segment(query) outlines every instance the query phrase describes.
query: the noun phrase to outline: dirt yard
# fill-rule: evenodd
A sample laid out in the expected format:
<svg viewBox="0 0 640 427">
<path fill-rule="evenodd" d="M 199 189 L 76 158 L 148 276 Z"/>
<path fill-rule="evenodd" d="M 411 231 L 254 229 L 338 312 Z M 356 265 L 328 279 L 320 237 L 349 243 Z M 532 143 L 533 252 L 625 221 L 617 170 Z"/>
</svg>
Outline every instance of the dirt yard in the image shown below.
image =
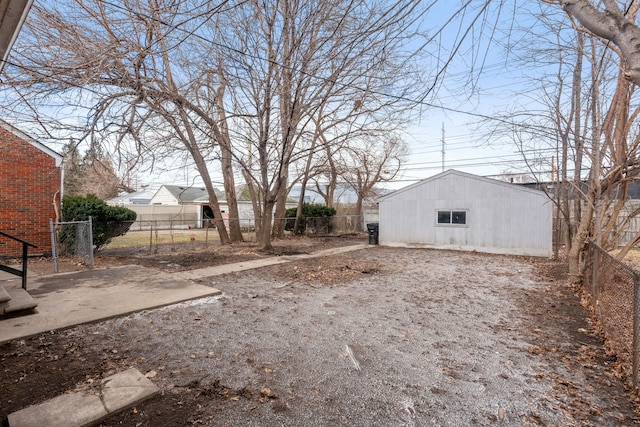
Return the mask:
<svg viewBox="0 0 640 427">
<path fill-rule="evenodd" d="M 576 294 L 565 283 L 563 266 L 546 260 L 433 250 L 371 247 L 364 250 L 210 278 L 200 282 L 221 289 L 223 295 L 180 304 L 0 345 L 0 419 L 16 410 L 78 388 L 90 389 L 97 379 L 136 366 L 161 388 L 162 394 L 105 421 L 102 426 L 425 426 L 498 425 L 521 426 L 599 426 L 640 425 L 637 400 L 625 389 L 614 359 L 604 348 Z M 171 254 L 153 257 L 124 255 L 123 261 L 154 266 L 168 272 L 267 255 L 248 244 L 205 252 Z M 309 239 L 281 244 L 275 253 L 309 252 L 321 248 L 365 241 L 350 239 Z"/>
</svg>

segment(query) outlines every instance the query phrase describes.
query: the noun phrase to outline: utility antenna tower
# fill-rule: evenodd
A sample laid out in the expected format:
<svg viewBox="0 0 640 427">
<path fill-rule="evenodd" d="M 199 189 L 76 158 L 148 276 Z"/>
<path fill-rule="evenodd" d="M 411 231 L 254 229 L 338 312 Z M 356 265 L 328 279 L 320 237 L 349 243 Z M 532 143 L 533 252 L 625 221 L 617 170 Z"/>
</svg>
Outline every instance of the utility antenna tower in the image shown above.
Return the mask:
<svg viewBox="0 0 640 427">
<path fill-rule="evenodd" d="M 442 142 L 441 140 L 442 145 L 442 149 L 441 153 L 442 157 L 442 172 L 444 172 L 445 168 L 445 134 L 444 121 L 442 124 Z"/>
</svg>

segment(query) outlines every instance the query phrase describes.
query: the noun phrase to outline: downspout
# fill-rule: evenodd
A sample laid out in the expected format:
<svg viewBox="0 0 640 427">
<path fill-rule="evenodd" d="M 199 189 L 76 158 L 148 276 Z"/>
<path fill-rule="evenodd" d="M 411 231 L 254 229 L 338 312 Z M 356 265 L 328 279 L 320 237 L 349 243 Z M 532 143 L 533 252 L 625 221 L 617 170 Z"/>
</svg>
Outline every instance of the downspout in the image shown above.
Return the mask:
<svg viewBox="0 0 640 427">
<path fill-rule="evenodd" d="M 60 188 L 58 192 L 59 194 L 59 203 L 56 204 L 54 196 L 54 208 L 56 215 L 56 222 L 61 222 L 61 216 L 60 211 L 61 213 L 62 204 L 64 193 L 64 189 L 65 167 L 65 158 L 63 157 L 60 164 Z"/>
</svg>

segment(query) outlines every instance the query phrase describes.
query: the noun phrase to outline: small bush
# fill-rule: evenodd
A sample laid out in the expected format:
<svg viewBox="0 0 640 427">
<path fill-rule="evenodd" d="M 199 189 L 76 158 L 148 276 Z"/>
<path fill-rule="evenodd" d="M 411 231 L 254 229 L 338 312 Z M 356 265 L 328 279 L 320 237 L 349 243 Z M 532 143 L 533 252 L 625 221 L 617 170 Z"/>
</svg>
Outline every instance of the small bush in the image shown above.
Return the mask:
<svg viewBox="0 0 640 427">
<path fill-rule="evenodd" d="M 285 229 L 289 231 L 293 231 L 297 234 L 304 234 L 309 224 L 314 228 L 325 227 L 329 233 L 332 227 L 331 219 L 336 213 L 336 209 L 320 204 L 303 204 L 301 214 L 296 223 L 297 208 L 291 208 L 286 210 L 285 215 L 286 218 Z"/>
<path fill-rule="evenodd" d="M 63 198 L 62 215 L 63 221 L 87 221 L 91 216 L 92 222 L 93 245 L 98 249 L 108 243 L 115 237 L 126 234 L 130 227 L 136 219 L 137 213 L 124 207 L 110 206 L 96 196 L 89 193 L 86 197 L 76 196 L 66 196 Z"/>
</svg>

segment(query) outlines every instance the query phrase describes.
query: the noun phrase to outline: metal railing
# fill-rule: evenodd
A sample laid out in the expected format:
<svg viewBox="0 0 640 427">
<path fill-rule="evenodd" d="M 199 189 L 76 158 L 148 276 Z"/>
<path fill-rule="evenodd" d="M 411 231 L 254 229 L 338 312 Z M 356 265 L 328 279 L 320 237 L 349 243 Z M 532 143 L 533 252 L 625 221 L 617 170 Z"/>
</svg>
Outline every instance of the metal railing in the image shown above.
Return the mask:
<svg viewBox="0 0 640 427">
<path fill-rule="evenodd" d="M 0 264 L 0 270 L 17 276 L 22 278 L 22 288 L 27 291 L 27 269 L 28 251 L 28 247 L 36 248 L 37 246 L 16 237 L 0 231 L 0 235 L 6 237 L 22 244 L 22 266 L 21 270 L 19 270 L 9 266 Z"/>
</svg>

